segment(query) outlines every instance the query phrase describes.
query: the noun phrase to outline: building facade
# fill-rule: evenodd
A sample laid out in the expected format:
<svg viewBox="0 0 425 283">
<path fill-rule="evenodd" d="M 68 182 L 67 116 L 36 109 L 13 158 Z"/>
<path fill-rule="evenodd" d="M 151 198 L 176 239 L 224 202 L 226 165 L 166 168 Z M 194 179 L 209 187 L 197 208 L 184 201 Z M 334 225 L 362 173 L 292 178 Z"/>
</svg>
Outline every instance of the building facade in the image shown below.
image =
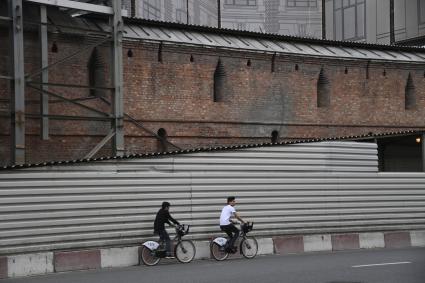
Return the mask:
<svg viewBox="0 0 425 283">
<path fill-rule="evenodd" d="M 425 126 L 425 91 L 424 80 L 425 54 L 421 49 L 406 47 L 371 46 L 358 43 L 342 43 L 247 32 L 132 19 L 127 19 L 125 26 L 124 53 L 124 71 L 125 153 L 156 152 L 190 148 L 270 142 L 410 130 L 423 130 Z M 49 97 L 49 138 L 43 140 L 40 135 L 40 94 L 33 82 L 25 88 L 26 162 L 32 163 L 83 158 L 106 136 L 111 126 L 108 118 L 87 108 L 94 108 L 103 113 L 111 113 L 111 96 L 108 91 L 110 47 L 87 48 L 96 40 L 92 35 L 63 29 L 59 31 L 52 25 L 49 35 L 49 62 L 55 62 L 72 54 L 77 50 L 87 50 L 69 62 L 49 69 L 50 92 L 66 97 L 67 101 Z M 0 80 L 0 160 L 2 165 L 11 164 L 11 84 L 6 80 Z M 25 25 L 25 73 L 32 73 L 40 68 L 38 33 Z M 105 25 L 97 18 L 71 19 L 57 11 L 49 10 L 49 17 L 58 27 L 71 23 L 99 28 Z M 60 84 L 102 86 L 106 89 L 63 88 Z M 112 155 L 110 142 L 105 144 L 96 156 Z M 7 45 L 0 45 L 0 56 L 7 59 Z M 7 29 L 1 29 L 1 42 L 7 42 Z"/>
<path fill-rule="evenodd" d="M 425 0 L 394 0 L 393 4 L 394 17 L 391 21 L 391 1 L 381 0 L 326 0 L 325 8 L 326 26 L 326 36 L 328 39 L 352 41 L 360 41 L 374 43 L 391 44 L 391 34 L 393 31 L 395 44 L 414 42 L 425 35 Z"/>
<path fill-rule="evenodd" d="M 226 28 L 271 33 L 290 35 L 314 37 L 320 38 L 322 29 L 321 12 L 321 0 L 221 0 L 220 4 L 221 12 L 221 27 Z M 175 1 L 167 0 L 136 0 L 126 6 L 130 8 L 132 4 L 134 8 L 133 16 L 138 18 L 160 20 L 170 22 L 187 23 L 197 25 L 203 25 L 213 27 L 217 27 L 218 23 L 218 1 L 214 0 L 179 0 Z"/>
</svg>

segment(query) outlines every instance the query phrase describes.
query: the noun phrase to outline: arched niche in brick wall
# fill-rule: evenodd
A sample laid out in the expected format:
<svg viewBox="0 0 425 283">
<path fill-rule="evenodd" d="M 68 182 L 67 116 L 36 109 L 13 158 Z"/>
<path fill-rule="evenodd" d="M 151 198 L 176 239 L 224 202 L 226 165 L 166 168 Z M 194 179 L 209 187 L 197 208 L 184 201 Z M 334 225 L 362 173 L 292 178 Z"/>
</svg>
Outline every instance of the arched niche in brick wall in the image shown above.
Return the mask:
<svg viewBox="0 0 425 283">
<path fill-rule="evenodd" d="M 105 76 L 105 67 L 106 67 L 103 59 L 99 53 L 98 49 L 95 47 L 93 50 L 89 59 L 88 65 L 89 85 L 91 87 L 104 87 L 106 83 Z M 104 90 L 98 89 L 90 89 L 90 95 L 97 96 L 103 96 L 105 95 Z"/>
<path fill-rule="evenodd" d="M 223 101 L 225 92 L 225 83 L 226 75 L 225 71 L 224 66 L 220 58 L 219 57 L 214 74 L 214 85 L 213 96 L 214 102 L 218 102 Z"/>
<path fill-rule="evenodd" d="M 164 152 L 168 151 L 167 134 L 166 130 L 164 128 L 160 128 L 157 133 L 157 134 L 159 137 L 157 144 L 157 148 L 158 152 Z"/>
<path fill-rule="evenodd" d="M 409 73 L 406 84 L 405 89 L 405 109 L 411 109 L 415 107 L 416 103 L 416 99 L 415 88 L 411 74 L 412 73 Z"/>
<path fill-rule="evenodd" d="M 328 107 L 330 104 L 330 90 L 331 90 L 330 86 L 330 82 L 326 75 L 324 68 L 321 68 L 318 79 L 317 84 L 317 107 Z"/>
</svg>

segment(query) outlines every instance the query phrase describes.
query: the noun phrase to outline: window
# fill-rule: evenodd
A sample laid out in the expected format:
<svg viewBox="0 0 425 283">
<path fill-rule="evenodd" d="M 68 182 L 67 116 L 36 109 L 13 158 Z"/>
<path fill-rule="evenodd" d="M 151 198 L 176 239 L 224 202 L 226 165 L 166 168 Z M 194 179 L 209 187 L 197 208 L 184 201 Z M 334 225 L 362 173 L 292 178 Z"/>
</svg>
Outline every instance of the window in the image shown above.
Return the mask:
<svg viewBox="0 0 425 283">
<path fill-rule="evenodd" d="M 336 40 L 357 40 L 365 38 L 365 0 L 334 0 L 334 32 Z"/>
<path fill-rule="evenodd" d="M 290 7 L 317 7 L 317 0 L 288 0 L 287 2 L 287 6 Z"/>
<path fill-rule="evenodd" d="M 255 0 L 225 0 L 225 5 L 242 6 L 255 6 L 257 5 L 257 1 Z"/>
<path fill-rule="evenodd" d="M 147 19 L 161 19 L 161 5 L 159 0 L 144 0 L 143 5 L 144 3 L 143 12 L 143 17 Z"/>
</svg>

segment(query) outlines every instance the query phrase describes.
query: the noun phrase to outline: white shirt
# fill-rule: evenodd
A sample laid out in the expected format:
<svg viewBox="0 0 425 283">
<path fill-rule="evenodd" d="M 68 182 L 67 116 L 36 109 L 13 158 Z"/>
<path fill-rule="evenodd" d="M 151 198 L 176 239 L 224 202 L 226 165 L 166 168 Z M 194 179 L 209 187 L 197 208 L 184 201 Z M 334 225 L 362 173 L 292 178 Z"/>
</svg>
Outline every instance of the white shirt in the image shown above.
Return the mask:
<svg viewBox="0 0 425 283">
<path fill-rule="evenodd" d="M 227 225 L 231 224 L 230 219 L 236 212 L 235 208 L 234 207 L 230 205 L 226 205 L 222 210 L 220 218 L 220 226 Z"/>
</svg>

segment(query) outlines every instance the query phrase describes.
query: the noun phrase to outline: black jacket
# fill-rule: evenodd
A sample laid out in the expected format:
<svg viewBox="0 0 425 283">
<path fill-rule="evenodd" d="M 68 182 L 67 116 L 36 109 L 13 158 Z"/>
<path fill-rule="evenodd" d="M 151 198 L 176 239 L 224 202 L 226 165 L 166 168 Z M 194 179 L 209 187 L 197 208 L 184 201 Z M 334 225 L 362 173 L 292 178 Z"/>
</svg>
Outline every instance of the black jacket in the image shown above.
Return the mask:
<svg viewBox="0 0 425 283">
<path fill-rule="evenodd" d="M 159 231 L 165 230 L 165 223 L 167 223 L 170 225 L 171 225 L 170 220 L 175 224 L 179 225 L 179 222 L 170 216 L 169 211 L 161 208 L 158 212 L 155 219 L 154 224 L 154 233 L 157 234 L 158 234 Z"/>
</svg>

